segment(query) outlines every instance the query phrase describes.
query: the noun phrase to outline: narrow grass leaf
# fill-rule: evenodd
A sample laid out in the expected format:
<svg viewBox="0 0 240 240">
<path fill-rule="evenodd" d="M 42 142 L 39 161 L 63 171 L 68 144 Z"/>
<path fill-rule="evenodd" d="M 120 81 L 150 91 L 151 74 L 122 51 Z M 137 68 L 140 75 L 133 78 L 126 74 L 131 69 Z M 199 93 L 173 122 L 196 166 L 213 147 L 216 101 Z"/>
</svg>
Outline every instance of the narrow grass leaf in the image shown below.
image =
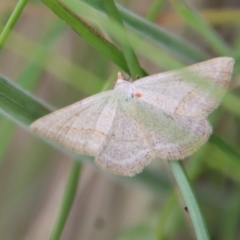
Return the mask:
<svg viewBox="0 0 240 240">
<path fill-rule="evenodd" d="M 210 238 L 204 221 L 199 207 L 195 196 L 193 191 L 189 180 L 184 168 L 183 167 L 182 163 L 180 163 L 176 161 L 169 161 L 169 165 L 171 166 L 171 169 L 175 178 L 180 189 L 185 202 L 192 220 L 196 235 L 198 240 L 210 240 Z"/>
<path fill-rule="evenodd" d="M 77 190 L 80 175 L 81 171 L 81 165 L 79 162 L 75 161 L 72 167 L 67 184 L 64 195 L 61 207 L 60 208 L 59 216 L 58 216 L 54 227 L 50 237 L 50 240 L 59 240 L 61 236 L 68 217 L 69 213 L 75 197 Z"/>
<path fill-rule="evenodd" d="M 200 49 L 196 46 L 182 38 L 150 22 L 145 19 L 140 17 L 119 5 L 117 5 L 122 17 L 125 24 L 136 33 L 138 33 L 141 39 L 143 38 L 151 41 L 161 47 L 165 49 L 178 58 L 187 63 L 191 63 L 205 60 L 211 57 L 204 50 Z M 94 1 L 82 0 L 78 2 L 83 2 L 91 6 L 101 12 L 105 14 L 105 11 L 101 1 Z M 66 4 L 70 4 L 73 0 L 65 1 L 67 0 L 61 0 Z"/>
<path fill-rule="evenodd" d="M 66 22 L 68 24 L 80 35 L 90 44 L 94 47 L 100 52 L 104 55 L 106 56 L 119 66 L 125 71 L 129 73 L 129 70 L 126 63 L 124 58 L 123 55 L 120 50 L 115 47 L 114 45 L 101 35 L 94 29 L 72 11 L 63 3 L 56 0 L 42 0 L 43 3 L 50 9 L 60 18 Z M 59 4 L 62 3 L 61 5 Z"/>
<path fill-rule="evenodd" d="M 129 41 L 129 37 L 127 32 L 126 31 L 120 14 L 113 0 L 103 0 L 103 4 L 108 15 L 110 21 L 112 21 L 116 23 L 121 29 L 121 34 L 118 35 L 118 38 L 114 38 L 120 45 L 126 61 L 127 62 L 131 77 L 134 79 L 137 76 L 142 77 L 146 75 L 142 69 L 134 52 L 131 46 L 131 42 Z M 113 38 L 115 34 L 115 31 L 110 33 Z"/>
<path fill-rule="evenodd" d="M 11 31 L 21 14 L 24 8 L 28 1 L 29 0 L 19 0 L 16 6 L 9 19 L 7 23 L 3 29 L 0 36 L 0 51 L 3 46 Z"/>
<path fill-rule="evenodd" d="M 15 84 L 0 75 L 0 108 L 2 112 L 6 115 L 10 117 L 15 121 L 22 125 L 27 126 L 36 119 L 50 112 L 48 107 L 39 101 L 34 97 L 25 91 Z"/>
</svg>

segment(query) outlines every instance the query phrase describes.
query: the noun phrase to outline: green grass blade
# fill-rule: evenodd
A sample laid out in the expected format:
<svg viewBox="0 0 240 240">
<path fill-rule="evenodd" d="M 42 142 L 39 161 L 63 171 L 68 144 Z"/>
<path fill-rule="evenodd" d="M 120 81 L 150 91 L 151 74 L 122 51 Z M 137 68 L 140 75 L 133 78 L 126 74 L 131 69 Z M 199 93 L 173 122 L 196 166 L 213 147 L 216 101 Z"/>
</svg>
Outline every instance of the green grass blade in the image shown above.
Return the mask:
<svg viewBox="0 0 240 240">
<path fill-rule="evenodd" d="M 187 63 L 191 63 L 205 60 L 211 56 L 204 51 L 205 50 L 200 49 L 196 46 L 182 38 L 160 27 L 142 18 L 122 7 L 118 4 L 118 8 L 122 16 L 124 23 L 129 27 L 135 32 L 139 34 L 140 38 L 148 39 L 156 44 L 161 47 L 165 49 L 175 56 Z M 96 9 L 102 13 L 105 13 L 104 9 L 102 5 L 101 1 L 93 1 L 83 0 L 78 2 L 83 2 L 91 6 Z M 66 4 L 72 2 L 72 0 L 67 1 L 65 0 Z"/>
<path fill-rule="evenodd" d="M 173 161 L 168 161 L 178 185 L 187 207 L 195 230 L 196 235 L 198 240 L 209 240 L 210 238 L 204 221 L 199 207 L 195 196 L 191 186 L 190 182 L 181 162 Z"/>
<path fill-rule="evenodd" d="M 129 69 L 130 70 L 130 74 L 133 79 L 137 76 L 141 77 L 145 76 L 145 74 L 142 70 L 137 58 L 133 50 L 132 49 L 131 44 L 129 40 L 128 34 L 125 29 L 122 19 L 118 10 L 113 0 L 103 0 L 103 4 L 108 15 L 110 21 L 112 21 L 120 27 L 122 31 L 120 32 L 122 33 L 117 36 L 121 38 L 115 38 L 115 39 L 120 45 Z M 112 37 L 114 37 L 115 33 L 115 31 L 111 33 Z"/>
<path fill-rule="evenodd" d="M 68 181 L 65 191 L 64 196 L 61 207 L 60 208 L 60 212 L 58 217 L 51 235 L 50 240 L 59 240 L 60 238 L 65 225 L 73 202 L 75 197 L 78 185 L 80 173 L 81 171 L 81 165 L 79 162 L 75 161 L 72 167 L 72 168 Z"/>
<path fill-rule="evenodd" d="M 50 9 L 60 18 L 66 22 L 69 25 L 80 35 L 90 44 L 103 54 L 113 61 L 113 62 L 119 66 L 125 71 L 129 73 L 129 69 L 128 68 L 125 60 L 120 50 L 118 49 L 110 42 L 101 35 L 94 29 L 90 26 L 82 19 L 73 12 L 62 3 L 60 6 L 60 3 L 56 0 L 42 0 L 43 3 Z"/>
<path fill-rule="evenodd" d="M 24 8 L 27 3 L 28 0 L 19 0 L 16 6 L 9 19 L 7 23 L 3 29 L 2 32 L 0 36 L 0 50 L 1 50 L 5 42 L 9 35 L 9 34 L 17 21 L 22 12 Z"/>
<path fill-rule="evenodd" d="M 19 87 L 15 84 L 0 75 L 0 108 L 3 113 L 15 121 L 24 126 L 27 126 L 35 120 L 40 117 L 50 112 L 48 107 L 35 98 L 31 95 Z"/>
<path fill-rule="evenodd" d="M 147 39 L 148 39 L 158 46 L 164 49 L 186 63 L 192 63 L 207 60 L 205 59 L 211 58 L 209 54 L 205 53 L 205 50 L 199 49 L 190 42 L 188 42 L 180 37 L 146 20 L 126 10 L 124 10 L 120 7 L 121 12 L 125 21 L 134 32 L 138 33 L 138 35 Z"/>
<path fill-rule="evenodd" d="M 66 0 L 62 0 L 62 2 L 68 4 L 68 9 L 69 7 L 70 11 L 74 11 L 75 14 L 84 18 L 88 18 L 89 22 L 94 25 L 95 24 L 99 24 L 108 32 L 114 32 L 115 34 L 115 38 L 120 39 L 121 37 L 120 35 L 124 34 L 124 33 L 120 27 L 114 22 L 108 20 L 105 16 L 101 14 L 97 14 L 96 10 L 81 2 L 82 1 L 72 0 L 68 1 Z M 167 53 L 164 52 L 160 50 L 155 46 L 147 42 L 141 42 L 141 46 L 142 47 L 138 48 L 138 43 L 142 40 L 140 37 L 133 34 L 130 34 L 131 41 L 133 45 L 133 47 L 138 49 L 138 52 L 142 53 L 143 55 L 144 56 L 148 58 L 155 63 L 156 63 L 167 69 L 174 68 L 182 67 L 184 65 L 179 62 L 179 61 L 175 59 Z"/>
</svg>

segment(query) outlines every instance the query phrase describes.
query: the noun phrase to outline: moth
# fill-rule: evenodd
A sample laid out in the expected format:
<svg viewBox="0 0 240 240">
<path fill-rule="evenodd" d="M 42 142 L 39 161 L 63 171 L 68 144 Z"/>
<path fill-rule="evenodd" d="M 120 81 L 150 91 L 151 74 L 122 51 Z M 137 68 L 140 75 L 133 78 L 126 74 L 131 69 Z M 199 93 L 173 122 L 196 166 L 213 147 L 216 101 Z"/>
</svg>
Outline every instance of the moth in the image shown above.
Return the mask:
<svg viewBox="0 0 240 240">
<path fill-rule="evenodd" d="M 209 114 L 218 106 L 230 82 L 234 64 L 234 60 L 229 57 L 220 57 L 189 66 L 185 68 L 153 75 L 136 80 L 132 83 L 119 77 L 113 90 L 102 92 L 82 100 L 39 119 L 31 125 L 31 129 L 35 132 L 59 143 L 65 147 L 79 154 L 93 156 L 97 164 L 103 168 L 117 174 L 131 176 L 139 172 L 155 158 L 166 160 L 181 160 L 192 154 L 206 142 L 213 130 L 207 118 Z"/>
</svg>

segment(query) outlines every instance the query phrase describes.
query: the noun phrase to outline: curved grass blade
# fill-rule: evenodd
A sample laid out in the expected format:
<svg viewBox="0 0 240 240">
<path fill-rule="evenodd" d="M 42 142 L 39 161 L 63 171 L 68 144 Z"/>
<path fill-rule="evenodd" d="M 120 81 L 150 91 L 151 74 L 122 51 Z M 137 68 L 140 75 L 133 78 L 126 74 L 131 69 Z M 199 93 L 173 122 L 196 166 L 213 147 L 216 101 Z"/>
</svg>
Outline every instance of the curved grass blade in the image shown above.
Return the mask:
<svg viewBox="0 0 240 240">
<path fill-rule="evenodd" d="M 186 204 L 187 208 L 192 220 L 196 235 L 198 240 L 209 240 L 210 238 L 204 221 L 199 207 L 195 196 L 191 186 L 190 182 L 181 162 L 180 163 L 176 161 L 168 161 L 171 168 L 174 176 L 180 189 L 182 195 Z"/>
<path fill-rule="evenodd" d="M 16 6 L 9 19 L 7 23 L 3 29 L 0 36 L 0 50 L 1 50 L 4 44 L 12 29 L 17 21 L 23 10 L 28 1 L 29 0 L 19 0 Z"/>
<path fill-rule="evenodd" d="M 143 77 L 147 75 L 142 70 L 135 53 L 134 52 L 132 48 L 130 43 L 128 34 L 125 29 L 121 16 L 113 0 L 103 0 L 103 2 L 105 9 L 108 14 L 109 20 L 115 22 L 121 29 L 121 33 L 117 36 L 119 37 L 114 39 L 119 42 L 120 45 L 129 69 L 132 79 L 136 78 L 136 76 Z M 112 37 L 114 37 L 114 33 L 112 33 Z"/>
<path fill-rule="evenodd" d="M 31 123 L 36 119 L 40 117 L 49 113 L 51 108 L 42 103 L 34 97 L 27 92 L 22 89 L 15 84 L 0 75 L 0 108 L 3 113 L 15 121 L 24 126 L 28 126 Z"/>
<path fill-rule="evenodd" d="M 152 23 L 145 19 L 138 16 L 132 12 L 131 12 L 119 5 L 117 5 L 120 12 L 123 20 L 126 25 L 135 32 L 138 33 L 141 38 L 147 39 L 153 42 L 159 46 L 162 47 L 180 59 L 190 64 L 196 62 L 205 60 L 210 57 L 204 50 L 200 49 L 196 46 L 182 38 Z M 102 13 L 105 13 L 105 11 L 101 1 L 96 1 L 82 0 L 77 2 L 82 2 L 96 9 Z M 71 4 L 75 1 L 71 0 L 61 0 L 61 2 L 65 2 L 65 4 Z"/>
<path fill-rule="evenodd" d="M 129 70 L 126 63 L 124 58 L 123 55 L 119 49 L 118 49 L 110 42 L 101 35 L 94 29 L 90 26 L 82 19 L 73 12 L 63 4 L 61 6 L 60 3 L 56 0 L 42 0 L 43 3 L 54 12 L 57 16 L 63 20 L 68 24 L 80 35 L 90 44 L 94 47 L 104 55 L 106 56 L 119 66 L 125 71 L 129 73 Z"/>
</svg>

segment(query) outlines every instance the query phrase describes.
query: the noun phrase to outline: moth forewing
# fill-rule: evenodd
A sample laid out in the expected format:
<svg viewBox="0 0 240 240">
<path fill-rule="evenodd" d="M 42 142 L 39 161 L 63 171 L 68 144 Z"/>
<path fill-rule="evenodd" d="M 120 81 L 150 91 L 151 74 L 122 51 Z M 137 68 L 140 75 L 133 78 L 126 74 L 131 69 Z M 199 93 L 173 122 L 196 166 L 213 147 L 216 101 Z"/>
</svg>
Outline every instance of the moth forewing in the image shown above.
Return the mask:
<svg viewBox="0 0 240 240">
<path fill-rule="evenodd" d="M 208 139 L 213 130 L 207 119 L 208 114 L 217 107 L 229 84 L 233 70 L 234 60 L 228 57 L 219 57 L 181 69 L 153 75 L 137 80 L 132 83 L 123 80 L 120 74 L 114 89 L 100 93 L 52 113 L 34 122 L 31 126 L 32 130 L 48 138 L 56 141 L 73 151 L 81 154 L 94 156 L 98 164 L 105 169 L 117 174 L 132 176 L 140 172 L 154 158 L 177 160 L 183 159 L 199 149 Z"/>
</svg>

